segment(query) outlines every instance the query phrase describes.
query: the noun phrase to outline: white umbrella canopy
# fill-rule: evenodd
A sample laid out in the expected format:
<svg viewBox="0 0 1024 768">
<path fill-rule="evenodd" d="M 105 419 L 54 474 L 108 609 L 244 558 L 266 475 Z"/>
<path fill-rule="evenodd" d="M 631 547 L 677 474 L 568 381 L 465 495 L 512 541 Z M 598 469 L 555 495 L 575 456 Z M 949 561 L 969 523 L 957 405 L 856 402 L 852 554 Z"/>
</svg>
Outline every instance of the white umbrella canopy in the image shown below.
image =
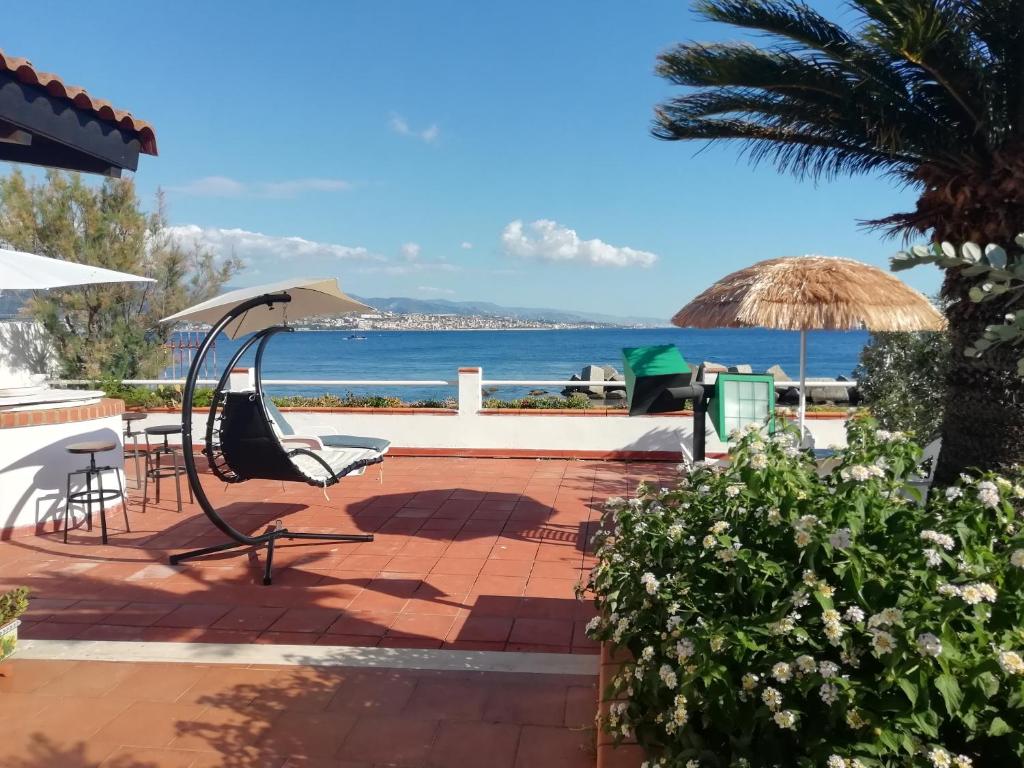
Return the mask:
<svg viewBox="0 0 1024 768">
<path fill-rule="evenodd" d="M 301 320 L 308 317 L 338 315 L 363 311 L 374 311 L 370 307 L 344 294 L 336 278 L 292 279 L 231 291 L 203 302 L 163 319 L 162 323 L 187 322 L 214 324 L 233 308 L 244 302 L 261 296 L 288 293 L 291 297 L 291 302 L 281 302 L 248 310 L 225 328 L 225 333 L 232 339 L 273 326 Z"/>
<path fill-rule="evenodd" d="M 0 291 L 9 290 L 44 290 L 78 285 L 129 282 L 154 282 L 151 278 L 143 277 L 85 264 L 45 257 L 24 252 L 0 248 Z"/>
</svg>

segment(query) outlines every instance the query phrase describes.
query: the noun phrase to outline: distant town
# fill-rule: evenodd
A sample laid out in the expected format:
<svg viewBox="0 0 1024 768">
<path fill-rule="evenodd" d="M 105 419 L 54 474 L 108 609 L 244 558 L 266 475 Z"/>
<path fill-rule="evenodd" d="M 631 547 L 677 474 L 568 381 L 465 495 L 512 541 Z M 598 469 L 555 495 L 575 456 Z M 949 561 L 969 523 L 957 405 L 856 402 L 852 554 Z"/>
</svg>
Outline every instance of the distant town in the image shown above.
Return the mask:
<svg viewBox="0 0 1024 768">
<path fill-rule="evenodd" d="M 454 330 L 538 330 L 634 327 L 630 325 L 589 321 L 546 321 L 541 319 L 483 315 L 440 314 L 422 313 L 395 313 L 381 312 L 336 318 L 328 318 L 312 322 L 308 321 L 299 326 L 301 330 L 400 330 L 431 331 Z"/>
</svg>

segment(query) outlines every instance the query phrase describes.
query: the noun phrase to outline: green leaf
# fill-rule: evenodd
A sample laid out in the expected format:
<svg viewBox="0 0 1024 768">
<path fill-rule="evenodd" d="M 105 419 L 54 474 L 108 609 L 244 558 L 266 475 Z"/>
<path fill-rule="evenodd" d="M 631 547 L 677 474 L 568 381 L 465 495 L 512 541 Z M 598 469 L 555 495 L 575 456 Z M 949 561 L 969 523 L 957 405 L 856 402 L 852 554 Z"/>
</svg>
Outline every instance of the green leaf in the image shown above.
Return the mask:
<svg viewBox="0 0 1024 768">
<path fill-rule="evenodd" d="M 972 302 L 977 303 L 981 302 L 985 298 L 985 294 L 979 286 L 972 286 L 969 291 L 969 296 Z"/>
<path fill-rule="evenodd" d="M 974 264 L 978 264 L 982 257 L 982 250 L 978 245 L 972 242 L 967 242 L 962 246 L 961 253 L 964 260 Z"/>
<path fill-rule="evenodd" d="M 954 717 L 958 712 L 963 698 L 963 694 L 955 677 L 947 673 L 943 673 L 935 679 L 935 687 L 942 697 L 948 714 Z"/>
<path fill-rule="evenodd" d="M 912 706 L 916 705 L 919 692 L 918 686 L 906 678 L 900 678 L 897 682 L 898 686 L 903 690 Z"/>
<path fill-rule="evenodd" d="M 995 737 L 1002 736 L 1013 732 L 1013 728 L 1004 720 L 998 716 L 993 719 L 988 728 L 987 735 Z"/>
<path fill-rule="evenodd" d="M 999 680 L 992 672 L 983 672 L 974 678 L 974 685 L 986 698 L 990 698 L 998 693 L 1000 685 Z"/>
<path fill-rule="evenodd" d="M 989 263 L 994 267 L 1001 269 L 1006 266 L 1008 259 L 1006 251 L 998 245 L 991 244 L 985 248 L 985 256 Z"/>
</svg>

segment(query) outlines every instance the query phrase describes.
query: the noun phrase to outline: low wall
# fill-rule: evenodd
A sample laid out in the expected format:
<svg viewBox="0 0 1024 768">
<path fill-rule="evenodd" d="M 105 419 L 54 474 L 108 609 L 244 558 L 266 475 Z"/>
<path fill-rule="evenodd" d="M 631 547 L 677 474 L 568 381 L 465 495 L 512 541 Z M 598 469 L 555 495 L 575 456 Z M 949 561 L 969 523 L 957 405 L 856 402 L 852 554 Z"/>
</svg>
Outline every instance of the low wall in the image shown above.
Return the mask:
<svg viewBox="0 0 1024 768">
<path fill-rule="evenodd" d="M 67 444 L 91 440 L 108 440 L 116 444 L 115 450 L 97 455 L 97 464 L 118 467 L 124 483 L 121 443 L 123 403 L 119 400 L 104 399 L 94 404 L 0 413 L 0 538 L 60 529 L 66 501 L 67 472 L 88 466 L 89 455 L 71 455 L 66 450 Z M 112 516 L 120 507 L 120 501 L 112 500 L 106 504 L 108 522 L 113 522 L 112 528 L 117 528 L 119 518 Z M 84 479 L 79 475 L 71 490 L 84 490 Z M 111 487 L 115 487 L 113 477 L 107 473 Z M 98 540 L 98 520 L 94 528 Z M 75 507 L 80 517 L 83 508 Z"/>
</svg>

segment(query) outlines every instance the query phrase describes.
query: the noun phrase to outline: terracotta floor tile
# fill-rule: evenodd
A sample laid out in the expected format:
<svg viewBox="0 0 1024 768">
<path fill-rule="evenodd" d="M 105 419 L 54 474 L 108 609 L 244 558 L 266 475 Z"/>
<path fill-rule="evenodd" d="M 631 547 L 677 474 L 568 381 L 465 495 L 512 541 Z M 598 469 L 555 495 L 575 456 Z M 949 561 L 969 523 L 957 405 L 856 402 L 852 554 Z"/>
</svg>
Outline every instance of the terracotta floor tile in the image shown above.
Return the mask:
<svg viewBox="0 0 1024 768">
<path fill-rule="evenodd" d="M 480 680 L 430 678 L 420 680 L 408 702 L 401 712 L 402 718 L 409 718 L 435 720 L 479 720 L 483 713 L 485 703 L 489 695 L 489 687 Z"/>
<path fill-rule="evenodd" d="M 418 681 L 410 675 L 388 670 L 370 670 L 358 672 L 342 682 L 334 696 L 326 707 L 326 711 L 370 717 L 397 715 L 406 705 L 410 699 Z"/>
<path fill-rule="evenodd" d="M 288 610 L 269 627 L 269 631 L 280 632 L 322 633 L 341 616 L 341 611 L 319 608 L 293 608 Z"/>
<path fill-rule="evenodd" d="M 452 627 L 447 638 L 448 642 L 471 641 L 498 642 L 504 643 L 508 639 L 513 623 L 513 619 L 509 617 L 491 616 L 475 616 L 471 614 L 461 621 L 457 621 Z"/>
<path fill-rule="evenodd" d="M 179 735 L 181 726 L 186 722 L 198 718 L 205 708 L 197 705 L 160 702 L 134 702 L 95 734 L 95 738 L 127 746 L 156 747 L 166 747 Z"/>
<path fill-rule="evenodd" d="M 225 615 L 231 610 L 231 605 L 186 604 L 179 607 L 154 622 L 154 626 L 167 627 L 209 627 Z"/>
<path fill-rule="evenodd" d="M 62 697 L 103 697 L 108 693 L 131 672 L 131 668 L 126 665 L 109 662 L 92 662 L 77 664 L 35 690 L 40 695 Z"/>
<path fill-rule="evenodd" d="M 596 758 L 596 753 L 593 733 L 586 730 L 575 731 L 571 730 L 528 725 L 523 727 L 520 737 L 518 750 L 515 764 L 516 768 L 593 768 Z"/>
<path fill-rule="evenodd" d="M 219 629 L 239 631 L 253 631 L 260 632 L 267 629 L 275 623 L 285 612 L 282 608 L 253 605 L 244 605 L 234 608 L 212 625 L 211 629 Z"/>
<path fill-rule="evenodd" d="M 481 557 L 456 557 L 451 554 L 451 548 L 448 553 L 440 558 L 436 564 L 432 567 L 431 572 L 435 574 L 456 575 L 476 575 L 480 572 L 486 560 Z"/>
<path fill-rule="evenodd" d="M 422 766 L 433 746 L 438 726 L 437 721 L 382 717 L 378 718 L 360 718 L 349 731 L 340 754 L 346 758 L 404 767 Z"/>
<path fill-rule="evenodd" d="M 344 614 L 327 629 L 327 633 L 338 635 L 348 635 L 381 637 L 399 616 L 398 612 L 352 611 Z"/>
<path fill-rule="evenodd" d="M 434 640 L 441 641 L 445 639 L 455 620 L 455 615 L 417 614 L 403 613 L 393 622 L 385 636 L 392 638 L 398 637 L 407 638 L 427 638 Z"/>
<path fill-rule="evenodd" d="M 520 642 L 541 645 L 549 645 L 568 646 L 571 642 L 573 630 L 573 622 L 565 620 L 517 618 L 514 623 L 509 640 L 510 643 Z"/>
</svg>

